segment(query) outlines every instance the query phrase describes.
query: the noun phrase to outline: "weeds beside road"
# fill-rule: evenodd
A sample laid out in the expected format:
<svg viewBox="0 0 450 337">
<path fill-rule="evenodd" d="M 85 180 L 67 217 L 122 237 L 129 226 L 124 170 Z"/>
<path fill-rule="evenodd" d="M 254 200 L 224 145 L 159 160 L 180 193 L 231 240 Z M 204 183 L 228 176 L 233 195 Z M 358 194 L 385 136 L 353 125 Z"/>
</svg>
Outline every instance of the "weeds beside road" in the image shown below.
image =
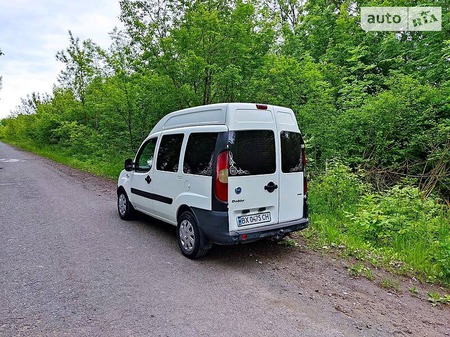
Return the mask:
<svg viewBox="0 0 450 337">
<path fill-rule="evenodd" d="M 384 192 L 376 192 L 357 175 L 342 164 L 338 163 L 330 166 L 328 170 L 310 182 L 309 202 L 311 211 L 311 230 L 304 233 L 306 238 L 320 247 L 335 248 L 343 254 L 352 256 L 368 265 L 364 268 L 372 267 L 377 268 L 382 267 L 392 272 L 418 278 L 423 281 L 440 284 L 448 288 L 450 284 L 450 210 L 447 204 L 432 196 L 425 197 L 418 188 L 407 181 Z M 368 270 L 362 268 L 360 274 L 371 274 Z"/>
</svg>

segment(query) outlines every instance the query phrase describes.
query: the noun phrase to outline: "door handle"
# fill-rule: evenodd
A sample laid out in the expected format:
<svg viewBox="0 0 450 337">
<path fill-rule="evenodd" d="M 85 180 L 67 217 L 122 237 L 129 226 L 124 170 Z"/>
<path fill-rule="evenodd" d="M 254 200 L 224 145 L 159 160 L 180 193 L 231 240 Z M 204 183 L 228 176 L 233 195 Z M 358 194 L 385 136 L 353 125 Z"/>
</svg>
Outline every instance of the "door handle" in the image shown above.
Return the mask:
<svg viewBox="0 0 450 337">
<path fill-rule="evenodd" d="M 272 193 L 276 188 L 277 190 L 278 186 L 272 182 L 269 182 L 265 187 L 264 185 L 264 189 L 268 191 L 270 193 Z"/>
<path fill-rule="evenodd" d="M 145 179 L 148 184 L 150 184 L 151 180 L 152 180 L 148 174 L 147 177 Z"/>
</svg>

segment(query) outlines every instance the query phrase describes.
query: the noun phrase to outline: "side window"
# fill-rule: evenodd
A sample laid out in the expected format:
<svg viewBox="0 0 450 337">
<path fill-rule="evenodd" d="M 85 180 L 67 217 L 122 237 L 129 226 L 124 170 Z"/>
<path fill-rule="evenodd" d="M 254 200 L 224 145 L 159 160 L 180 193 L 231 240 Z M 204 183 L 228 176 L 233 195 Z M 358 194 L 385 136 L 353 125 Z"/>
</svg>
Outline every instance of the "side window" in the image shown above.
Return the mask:
<svg viewBox="0 0 450 337">
<path fill-rule="evenodd" d="M 275 138 L 273 130 L 247 130 L 245 131 L 229 131 L 229 147 L 230 151 L 229 158 L 229 172 L 230 176 L 254 175 L 271 174 L 276 171 L 275 154 Z"/>
<path fill-rule="evenodd" d="M 150 170 L 152 166 L 153 162 L 154 153 L 156 144 L 157 138 L 152 138 L 142 147 L 137 157 L 135 166 L 135 170 L 138 172 L 146 172 Z"/>
<path fill-rule="evenodd" d="M 184 135 L 182 134 L 177 134 L 173 135 L 164 135 L 161 140 L 158 153 L 157 160 L 157 169 L 162 171 L 177 172 L 178 170 L 179 157 Z"/>
<path fill-rule="evenodd" d="M 217 133 L 194 133 L 189 136 L 183 166 L 183 172 L 190 174 L 212 176 L 212 164 L 213 158 L 217 137 Z"/>
<path fill-rule="evenodd" d="M 282 163 L 282 173 L 298 172 L 302 172 L 302 154 L 301 145 L 303 141 L 300 133 L 284 131 L 281 132 L 281 141 Z"/>
</svg>

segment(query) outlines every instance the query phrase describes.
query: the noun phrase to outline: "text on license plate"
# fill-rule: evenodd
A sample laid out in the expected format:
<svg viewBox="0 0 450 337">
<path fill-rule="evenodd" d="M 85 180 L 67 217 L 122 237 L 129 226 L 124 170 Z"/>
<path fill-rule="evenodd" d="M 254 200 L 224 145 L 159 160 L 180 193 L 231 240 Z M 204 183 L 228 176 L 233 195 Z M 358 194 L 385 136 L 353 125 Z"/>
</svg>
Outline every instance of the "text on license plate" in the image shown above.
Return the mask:
<svg viewBox="0 0 450 337">
<path fill-rule="evenodd" d="M 263 212 L 265 213 L 260 213 L 256 214 L 241 216 L 237 217 L 237 222 L 239 227 L 242 226 L 257 224 L 261 223 L 270 222 L 271 220 L 271 216 L 270 212 Z"/>
</svg>

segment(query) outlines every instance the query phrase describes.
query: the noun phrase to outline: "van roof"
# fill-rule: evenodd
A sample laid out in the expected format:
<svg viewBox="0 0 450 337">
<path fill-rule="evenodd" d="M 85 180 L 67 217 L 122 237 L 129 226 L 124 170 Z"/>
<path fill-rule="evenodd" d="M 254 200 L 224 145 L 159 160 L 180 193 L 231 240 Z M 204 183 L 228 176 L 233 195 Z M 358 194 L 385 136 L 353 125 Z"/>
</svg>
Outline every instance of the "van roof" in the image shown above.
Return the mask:
<svg viewBox="0 0 450 337">
<path fill-rule="evenodd" d="M 213 104 L 194 107 L 176 111 L 168 114 L 161 119 L 155 126 L 150 133 L 150 135 L 164 130 L 190 126 L 211 125 L 223 125 L 227 124 L 227 116 L 228 112 L 238 110 L 236 109 L 253 110 L 258 110 L 257 103 L 216 103 L 218 104 Z M 292 111 L 290 109 L 264 104 L 267 108 L 267 110 L 273 110 L 276 108 Z"/>
</svg>

